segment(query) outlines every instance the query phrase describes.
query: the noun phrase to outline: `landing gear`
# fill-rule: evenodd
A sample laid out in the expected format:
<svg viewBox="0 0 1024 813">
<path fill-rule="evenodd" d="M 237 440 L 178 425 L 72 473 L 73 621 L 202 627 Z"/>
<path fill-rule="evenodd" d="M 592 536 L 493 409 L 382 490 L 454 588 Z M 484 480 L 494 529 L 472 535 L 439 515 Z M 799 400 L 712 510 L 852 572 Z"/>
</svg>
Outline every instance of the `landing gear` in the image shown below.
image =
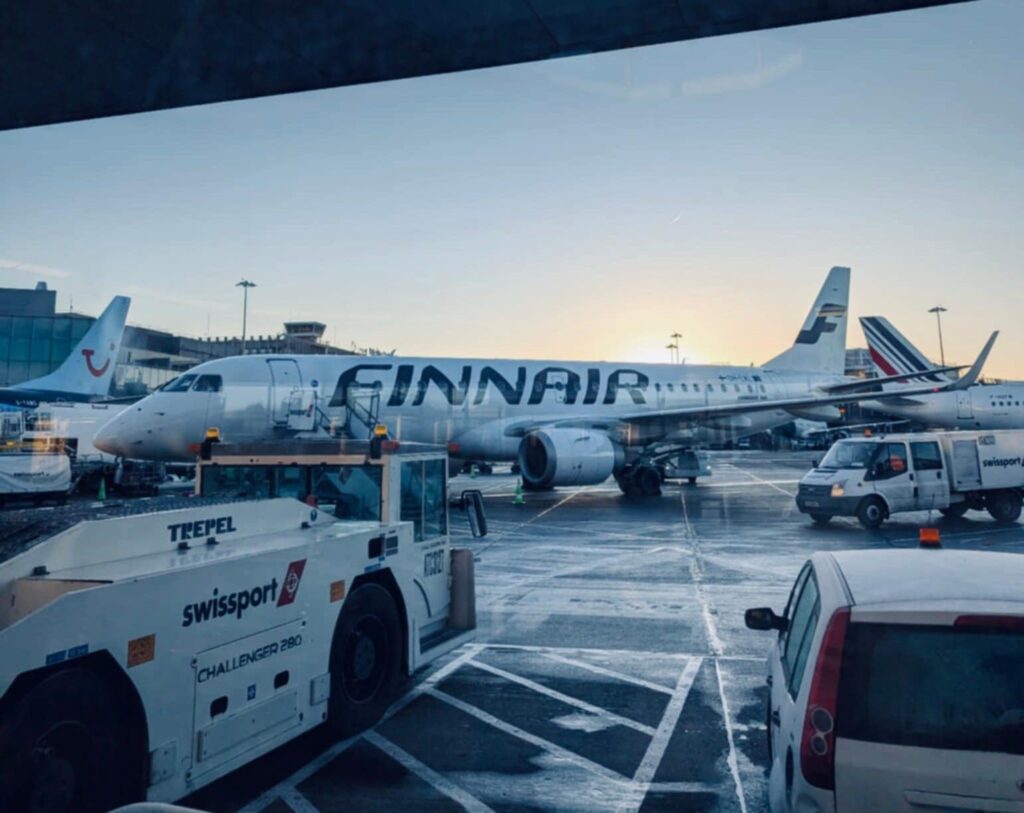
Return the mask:
<svg viewBox="0 0 1024 813">
<path fill-rule="evenodd" d="M 661 496 L 662 473 L 655 465 L 642 465 L 634 468 L 628 468 L 616 476 L 616 480 L 623 493 L 628 496 Z"/>
</svg>

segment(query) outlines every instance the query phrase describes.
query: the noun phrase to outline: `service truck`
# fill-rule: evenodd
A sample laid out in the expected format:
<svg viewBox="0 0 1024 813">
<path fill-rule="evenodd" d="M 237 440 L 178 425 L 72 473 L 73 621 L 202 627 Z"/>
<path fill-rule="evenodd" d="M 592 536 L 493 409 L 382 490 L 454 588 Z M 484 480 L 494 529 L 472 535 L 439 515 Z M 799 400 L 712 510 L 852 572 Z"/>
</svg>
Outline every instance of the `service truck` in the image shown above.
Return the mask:
<svg viewBox="0 0 1024 813">
<path fill-rule="evenodd" d="M 198 467 L 196 495 L 97 506 L 7 513 L 0 527 L 0 809 L 6 813 L 34 810 L 100 812 L 137 800 L 173 802 L 306 731 L 325 722 L 330 732 L 344 737 L 376 723 L 393 699 L 403 677 L 471 638 L 475 624 L 470 551 L 452 549 L 448 533 L 447 462 L 444 450 L 378 440 L 373 443 L 337 440 L 249 445 L 207 444 Z M 482 511 L 479 491 L 463 496 L 474 510 Z"/>
<path fill-rule="evenodd" d="M 66 500 L 73 483 L 71 463 L 62 443 L 52 436 L 37 436 L 26 430 L 24 415 L 21 411 L 4 413 L 0 418 L 0 509 L 10 503 L 54 501 L 60 503 Z"/>
<path fill-rule="evenodd" d="M 796 500 L 799 509 L 821 525 L 835 516 L 856 516 L 866 528 L 877 528 L 893 513 L 920 510 L 935 510 L 948 517 L 960 517 L 968 510 L 987 510 L 998 523 L 1012 523 L 1021 515 L 1024 488 L 1024 430 L 960 431 L 893 434 L 838 440 L 821 461 L 801 479 Z"/>
</svg>

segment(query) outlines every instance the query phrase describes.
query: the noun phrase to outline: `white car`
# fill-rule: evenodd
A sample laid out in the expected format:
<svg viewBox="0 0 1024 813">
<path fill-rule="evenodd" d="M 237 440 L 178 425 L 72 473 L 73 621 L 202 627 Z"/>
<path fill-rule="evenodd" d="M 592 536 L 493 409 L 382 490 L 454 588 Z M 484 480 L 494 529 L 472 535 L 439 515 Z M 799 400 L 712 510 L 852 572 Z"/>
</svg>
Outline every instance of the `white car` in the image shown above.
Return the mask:
<svg viewBox="0 0 1024 813">
<path fill-rule="evenodd" d="M 765 607 L 746 611 L 746 623 L 751 629 L 779 630 L 769 658 L 769 702 L 767 718 L 770 759 L 769 797 L 772 811 L 942 811 L 1024 811 L 1024 555 L 937 549 L 850 551 L 814 554 L 798 575 L 782 617 Z"/>
</svg>

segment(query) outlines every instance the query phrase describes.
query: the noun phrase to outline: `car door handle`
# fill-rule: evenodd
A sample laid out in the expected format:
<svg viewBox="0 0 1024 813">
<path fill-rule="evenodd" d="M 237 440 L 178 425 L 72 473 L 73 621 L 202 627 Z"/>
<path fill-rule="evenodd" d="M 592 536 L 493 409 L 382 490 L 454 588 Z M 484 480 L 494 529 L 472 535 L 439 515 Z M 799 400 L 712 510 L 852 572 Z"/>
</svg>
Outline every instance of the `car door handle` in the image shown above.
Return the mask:
<svg viewBox="0 0 1024 813">
<path fill-rule="evenodd" d="M 771 711 L 771 716 L 770 714 L 772 724 L 777 727 L 781 727 L 781 721 L 780 712 L 778 708 Z"/>
</svg>

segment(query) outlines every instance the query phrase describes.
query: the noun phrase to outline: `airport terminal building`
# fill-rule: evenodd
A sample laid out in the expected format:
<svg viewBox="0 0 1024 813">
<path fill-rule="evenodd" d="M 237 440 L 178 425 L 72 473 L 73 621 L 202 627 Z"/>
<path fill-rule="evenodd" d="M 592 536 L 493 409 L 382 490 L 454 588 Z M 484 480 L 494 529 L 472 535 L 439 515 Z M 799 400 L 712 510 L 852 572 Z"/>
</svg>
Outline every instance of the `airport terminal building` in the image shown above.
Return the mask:
<svg viewBox="0 0 1024 813">
<path fill-rule="evenodd" d="M 281 334 L 248 336 L 244 348 L 240 337 L 194 338 L 138 326 L 126 326 L 110 394 L 117 396 L 145 395 L 196 364 L 213 359 L 242 354 L 298 353 L 352 355 L 355 351 L 332 346 L 321 341 L 327 325 L 314 321 L 287 322 Z M 96 317 L 72 312 L 56 312 L 56 291 L 41 283 L 34 289 L 0 288 L 0 386 L 8 386 L 46 375 L 59 367 L 74 346 L 90 328 Z"/>
</svg>

